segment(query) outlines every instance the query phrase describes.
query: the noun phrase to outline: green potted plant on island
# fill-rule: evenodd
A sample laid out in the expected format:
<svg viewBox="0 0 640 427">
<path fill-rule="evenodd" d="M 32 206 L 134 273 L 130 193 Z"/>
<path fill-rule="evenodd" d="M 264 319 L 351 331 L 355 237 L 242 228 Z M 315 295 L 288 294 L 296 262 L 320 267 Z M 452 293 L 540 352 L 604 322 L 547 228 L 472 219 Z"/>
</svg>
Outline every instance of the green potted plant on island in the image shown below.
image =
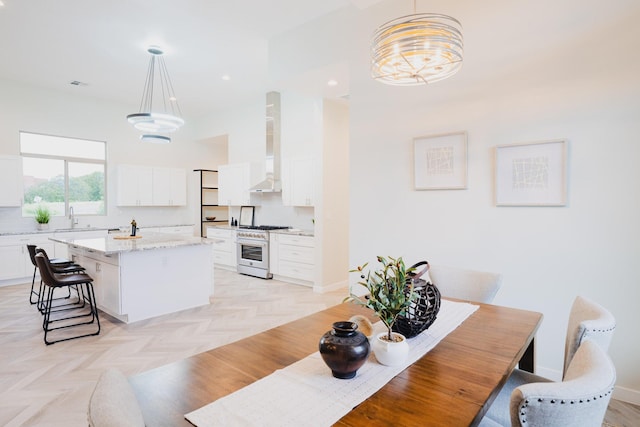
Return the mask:
<svg viewBox="0 0 640 427">
<path fill-rule="evenodd" d="M 51 214 L 49 208 L 45 205 L 38 205 L 35 211 L 35 215 L 34 217 L 38 225 L 38 230 L 44 230 L 48 229 L 49 225 L 48 224 L 50 220 Z"/>
<path fill-rule="evenodd" d="M 357 296 L 352 291 L 345 301 L 352 301 L 373 310 L 388 330 L 377 335 L 373 338 L 372 347 L 378 361 L 382 364 L 390 366 L 396 366 L 402 364 L 408 355 L 409 349 L 405 337 L 400 333 L 392 332 L 392 328 L 399 315 L 404 314 L 415 297 L 411 280 L 407 280 L 414 269 L 406 267 L 402 257 L 397 258 L 378 256 L 377 261 L 382 265 L 381 269 L 365 272 L 368 262 L 349 272 L 358 273 L 361 280 L 357 283 L 363 286 L 368 290 L 368 294 L 364 296 Z"/>
</svg>

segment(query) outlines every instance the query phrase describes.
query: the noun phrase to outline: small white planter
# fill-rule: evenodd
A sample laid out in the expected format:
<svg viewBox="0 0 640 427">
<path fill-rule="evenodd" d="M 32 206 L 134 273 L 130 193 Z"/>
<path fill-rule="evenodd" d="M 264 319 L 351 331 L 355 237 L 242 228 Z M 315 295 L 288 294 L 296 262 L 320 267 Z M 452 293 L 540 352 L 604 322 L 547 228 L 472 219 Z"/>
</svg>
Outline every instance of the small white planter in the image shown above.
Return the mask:
<svg viewBox="0 0 640 427">
<path fill-rule="evenodd" d="M 48 230 L 49 228 L 49 224 L 47 223 L 38 223 L 37 225 L 37 229 L 40 230 Z"/>
<path fill-rule="evenodd" d="M 399 366 L 406 361 L 409 351 L 409 347 L 406 338 L 401 334 L 392 331 L 392 336 L 401 338 L 401 340 L 396 342 L 389 342 L 381 338 L 387 336 L 387 332 L 383 332 L 376 335 L 375 339 L 373 340 L 372 347 L 377 360 L 380 363 L 387 366 Z"/>
</svg>

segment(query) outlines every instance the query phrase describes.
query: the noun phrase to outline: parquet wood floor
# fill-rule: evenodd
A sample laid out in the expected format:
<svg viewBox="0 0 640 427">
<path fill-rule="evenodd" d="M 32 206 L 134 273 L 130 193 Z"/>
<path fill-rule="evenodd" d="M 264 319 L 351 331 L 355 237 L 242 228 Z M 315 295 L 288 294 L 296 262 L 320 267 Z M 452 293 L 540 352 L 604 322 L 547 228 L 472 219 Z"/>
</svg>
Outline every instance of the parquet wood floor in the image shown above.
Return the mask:
<svg viewBox="0 0 640 427">
<path fill-rule="evenodd" d="M 19 285 L 0 288 L 0 426 L 30 426 L 65 427 L 86 426 L 86 408 L 96 380 L 102 371 L 109 367 L 117 367 L 127 375 L 133 375 L 242 338 L 315 312 L 340 302 L 347 290 L 315 295 L 310 289 L 273 280 L 267 281 L 217 269 L 215 293 L 210 305 L 127 325 L 113 319 L 101 312 L 101 335 L 46 346 L 42 341 L 41 317 L 35 308 L 27 303 L 29 285 Z M 640 425 L 640 408 L 618 402 L 612 402 L 604 425 L 621 427 Z"/>
</svg>

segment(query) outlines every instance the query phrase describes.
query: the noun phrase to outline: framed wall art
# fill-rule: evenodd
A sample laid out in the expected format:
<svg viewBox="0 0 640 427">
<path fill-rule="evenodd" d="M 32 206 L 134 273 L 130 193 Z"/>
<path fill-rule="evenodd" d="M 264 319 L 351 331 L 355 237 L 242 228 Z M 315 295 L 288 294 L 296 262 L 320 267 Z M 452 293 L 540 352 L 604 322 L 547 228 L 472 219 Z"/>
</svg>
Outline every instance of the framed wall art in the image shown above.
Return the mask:
<svg viewBox="0 0 640 427">
<path fill-rule="evenodd" d="M 567 194 L 567 140 L 552 140 L 547 141 L 497 146 L 495 162 L 495 188 L 496 206 L 565 206 Z"/>
<path fill-rule="evenodd" d="M 467 132 L 459 132 L 414 138 L 414 186 L 417 190 L 467 189 Z"/>
</svg>

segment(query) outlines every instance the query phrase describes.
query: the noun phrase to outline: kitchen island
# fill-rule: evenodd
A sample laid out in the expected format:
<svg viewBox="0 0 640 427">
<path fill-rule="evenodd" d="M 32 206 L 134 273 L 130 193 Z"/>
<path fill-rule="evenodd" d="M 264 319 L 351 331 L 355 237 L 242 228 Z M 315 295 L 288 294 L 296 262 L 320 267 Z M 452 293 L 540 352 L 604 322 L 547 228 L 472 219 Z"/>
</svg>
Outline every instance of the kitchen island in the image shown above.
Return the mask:
<svg viewBox="0 0 640 427">
<path fill-rule="evenodd" d="M 68 245 L 69 257 L 86 268 L 88 274 L 93 278 L 97 304 L 101 310 L 125 323 L 129 323 L 208 304 L 214 288 L 214 275 L 212 242 L 202 238 L 163 233 L 147 232 L 135 239 L 128 239 L 126 235 L 118 234 L 110 234 L 104 237 L 80 239 L 51 237 L 53 241 Z"/>
</svg>

